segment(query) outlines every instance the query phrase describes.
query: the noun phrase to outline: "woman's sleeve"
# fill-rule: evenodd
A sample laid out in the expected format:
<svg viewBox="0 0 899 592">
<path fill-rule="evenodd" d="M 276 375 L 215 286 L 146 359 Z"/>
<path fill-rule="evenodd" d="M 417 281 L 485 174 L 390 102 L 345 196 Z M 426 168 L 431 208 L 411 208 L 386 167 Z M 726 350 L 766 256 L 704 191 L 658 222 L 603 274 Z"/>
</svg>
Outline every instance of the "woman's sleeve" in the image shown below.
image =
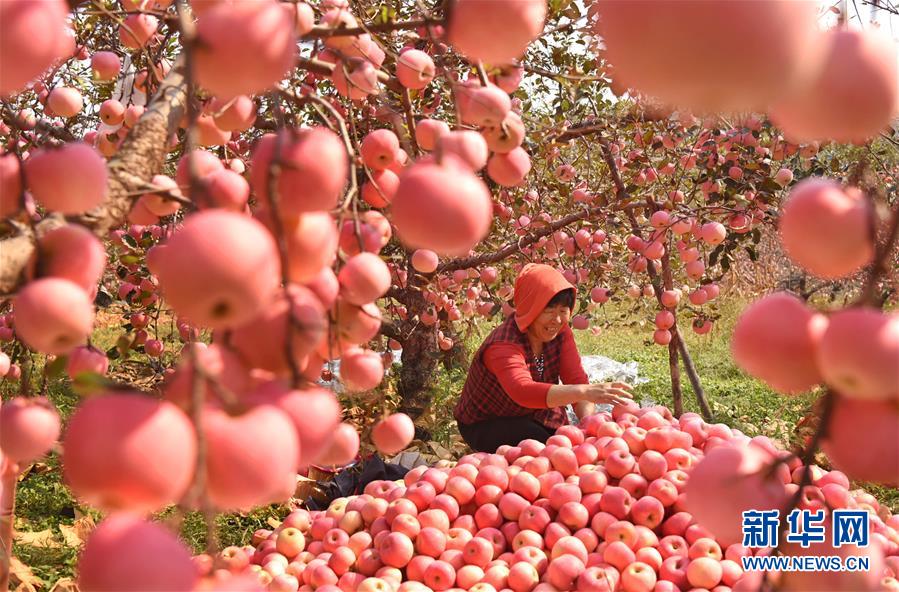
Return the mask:
<svg viewBox="0 0 899 592">
<path fill-rule="evenodd" d="M 564 331 L 560 357 L 560 377 L 563 384 L 587 384 L 589 380 L 582 366 L 581 358 L 574 339 L 573 331 L 569 328 Z"/>
<path fill-rule="evenodd" d="M 524 351 L 520 346 L 509 343 L 493 343 L 483 352 L 483 359 L 488 370 L 496 376 L 503 389 L 515 402 L 523 407 L 543 409 L 547 408 L 546 400 L 550 384 L 534 381 L 526 362 Z"/>
</svg>

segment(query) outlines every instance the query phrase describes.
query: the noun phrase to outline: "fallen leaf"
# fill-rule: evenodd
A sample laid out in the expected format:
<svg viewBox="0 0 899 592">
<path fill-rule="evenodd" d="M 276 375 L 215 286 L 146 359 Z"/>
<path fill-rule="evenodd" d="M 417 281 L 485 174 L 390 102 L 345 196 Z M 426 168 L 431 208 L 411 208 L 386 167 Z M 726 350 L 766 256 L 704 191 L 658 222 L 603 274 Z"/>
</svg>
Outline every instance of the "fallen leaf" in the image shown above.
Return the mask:
<svg viewBox="0 0 899 592">
<path fill-rule="evenodd" d="M 77 535 L 82 541 L 86 541 L 92 532 L 96 527 L 96 523 L 93 517 L 89 515 L 84 515 L 78 516 L 76 512 L 76 519 L 74 522 L 74 527 Z"/>
<path fill-rule="evenodd" d="M 441 459 L 448 459 L 453 457 L 452 452 L 448 450 L 440 444 L 431 440 L 428 444 L 432 451 Z"/>
<path fill-rule="evenodd" d="M 78 588 L 76 582 L 71 578 L 61 578 L 53 585 L 49 592 L 78 592 Z"/>
<path fill-rule="evenodd" d="M 14 539 L 21 544 L 39 547 L 56 548 L 61 546 L 54 538 L 53 532 L 49 529 L 37 532 L 16 532 Z"/>
<path fill-rule="evenodd" d="M 32 473 L 36 474 L 40 474 L 49 472 L 53 470 L 48 464 L 39 462 L 28 465 L 28 467 L 21 471 L 18 477 L 18 481 L 20 482 L 27 478 Z"/>
<path fill-rule="evenodd" d="M 32 573 L 29 567 L 13 556 L 10 563 L 10 573 L 12 580 L 20 582 L 20 586 L 16 590 L 17 592 L 20 590 L 30 592 L 44 585 L 43 581 Z"/>
<path fill-rule="evenodd" d="M 297 474 L 297 484 L 294 493 L 292 497 L 301 500 L 305 500 L 309 497 L 319 497 L 321 494 L 321 489 L 319 486 L 318 481 Z"/>
<path fill-rule="evenodd" d="M 81 546 L 84 542 L 78 534 L 75 527 L 64 524 L 59 524 L 58 526 L 62 534 L 65 544 L 70 547 L 77 548 Z"/>
<path fill-rule="evenodd" d="M 282 523 L 282 522 L 273 517 L 269 517 L 267 520 L 267 524 L 273 528 L 278 528 Z"/>
</svg>

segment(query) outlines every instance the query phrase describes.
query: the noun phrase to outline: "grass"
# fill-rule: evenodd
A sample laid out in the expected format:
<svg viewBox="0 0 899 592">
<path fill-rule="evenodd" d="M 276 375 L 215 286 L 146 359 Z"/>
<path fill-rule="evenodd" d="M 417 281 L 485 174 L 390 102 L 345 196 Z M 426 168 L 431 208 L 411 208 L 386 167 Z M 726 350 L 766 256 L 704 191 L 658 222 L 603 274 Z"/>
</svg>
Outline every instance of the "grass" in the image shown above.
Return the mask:
<svg viewBox="0 0 899 592">
<path fill-rule="evenodd" d="M 12 554 L 31 569 L 32 573 L 49 587 L 60 578 L 73 577 L 77 558 L 78 546 L 66 542 L 63 528 L 76 526 L 76 521 L 98 523 L 104 514 L 78 503 L 64 484 L 59 454 L 51 452 L 43 461 L 33 466 L 18 483 L 16 495 L 15 531 L 25 535 L 26 541 L 14 543 Z M 216 528 L 219 547 L 247 544 L 256 528 L 271 528 L 269 520 L 281 520 L 290 510 L 286 505 L 273 505 L 257 509 L 249 514 L 222 514 L 217 517 Z M 200 512 L 189 512 L 179 519 L 173 506 L 157 514 L 155 518 L 177 527 L 182 538 L 197 554 L 206 549 L 207 536 L 205 523 Z M 56 404 L 64 418 L 68 417 L 78 403 L 78 396 L 63 382 L 51 382 L 48 395 Z M 45 533 L 40 542 L 33 542 L 34 533 Z"/>
<path fill-rule="evenodd" d="M 694 333 L 688 323 L 684 333 L 685 341 L 713 414 L 712 421 L 725 423 L 750 435 L 765 434 L 788 447 L 792 427 L 808 409 L 817 395 L 813 394 L 796 397 L 784 397 L 770 390 L 762 383 L 745 374 L 733 364 L 729 349 L 729 339 L 743 303 L 727 301 L 719 311 L 720 317 L 710 334 L 701 336 Z M 651 343 L 653 311 L 647 312 L 644 326 L 623 326 L 614 324 L 598 336 L 585 332 L 577 332 L 577 340 L 581 354 L 599 354 L 621 362 L 633 360 L 639 364 L 640 375 L 648 378 L 649 382 L 634 388 L 635 400 L 639 401 L 644 397 L 673 409 L 673 401 L 667 348 Z M 681 364 L 680 379 L 685 411 L 700 412 L 694 391 Z M 613 308 L 606 318 L 614 319 L 623 313 L 620 306 Z"/>
<path fill-rule="evenodd" d="M 751 436 L 764 434 L 787 446 L 794 441 L 793 426 L 806 413 L 816 397 L 815 393 L 794 397 L 783 397 L 734 367 L 729 352 L 729 337 L 738 314 L 745 303 L 721 298 L 720 317 L 710 335 L 698 336 L 688 329 L 686 341 L 713 413 L 713 421 L 725 423 Z M 96 521 L 103 516 L 75 502 L 62 480 L 58 455 L 51 453 L 42 465 L 38 465 L 19 483 L 16 500 L 16 529 L 27 534 L 50 530 L 55 546 L 15 543 L 13 552 L 48 587 L 60 578 L 72 576 L 77 558 L 77 548 L 65 544 L 62 528 L 71 527 L 82 514 Z M 575 332 L 581 354 L 598 354 L 623 362 L 633 360 L 639 364 L 639 374 L 650 381 L 635 388 L 635 400 L 650 399 L 655 403 L 672 406 L 667 349 L 651 343 L 652 310 L 641 313 L 627 310 L 623 303 L 609 303 L 600 316 L 607 323 L 598 337 L 586 332 Z M 448 371 L 439 365 L 432 395 L 432 408 L 426 416 L 426 425 L 436 442 L 449 450 L 459 450 L 457 429 L 452 418 L 452 410 L 465 379 L 466 368 L 458 368 Z M 270 527 L 269 520 L 282 518 L 289 510 L 284 506 L 268 506 L 247 514 L 223 514 L 217 518 L 217 533 L 220 546 L 247 544 L 255 529 Z M 156 516 L 179 528 L 182 538 L 198 553 L 206 547 L 206 526 L 198 513 L 188 513 L 180 521 L 171 508 Z M 48 394 L 67 418 L 79 401 L 64 380 L 50 381 Z M 895 512 L 899 512 L 899 489 L 866 484 L 853 484 L 865 488 Z M 465 339 L 471 356 L 493 325 L 483 323 Z M 98 347 L 110 348 L 118 337 L 115 328 L 109 327 L 98 331 L 93 338 Z M 683 372 L 681 378 L 685 411 L 698 411 L 695 397 L 686 376 Z M 9 394 L 7 384 L 2 391 Z"/>
<path fill-rule="evenodd" d="M 766 435 L 786 448 L 799 443 L 793 427 L 809 410 L 821 392 L 817 391 L 797 396 L 784 396 L 773 391 L 735 366 L 729 351 L 730 337 L 739 314 L 748 302 L 721 297 L 719 304 L 718 318 L 712 331 L 704 336 L 697 335 L 688 327 L 685 333 L 685 340 L 713 415 L 712 422 L 722 422 L 751 436 Z M 604 326 L 598 337 L 586 331 L 575 331 L 576 340 L 581 355 L 599 354 L 620 362 L 637 361 L 640 375 L 650 380 L 634 388 L 634 398 L 639 402 L 646 399 L 673 409 L 673 401 L 667 347 L 658 346 L 651 341 L 655 309 L 647 308 L 643 314 L 633 311 L 623 302 L 609 302 L 598 315 Z M 442 370 L 434 390 L 432 417 L 443 418 L 442 422 L 432 423 L 428 426 L 435 438 L 447 447 L 458 434 L 452 415 L 452 409 L 465 378 L 464 372 L 456 371 L 450 376 Z M 895 513 L 899 512 L 899 489 L 868 483 L 852 483 L 856 487 L 864 487 Z M 684 410 L 699 413 L 699 405 L 681 364 L 681 387 Z M 469 351 L 474 352 L 493 325 L 483 324 L 465 341 Z M 819 461 L 825 462 L 824 456 L 819 455 Z"/>
<path fill-rule="evenodd" d="M 731 302 L 718 312 L 721 317 L 710 334 L 699 336 L 687 328 L 686 342 L 702 386 L 713 413 L 713 422 L 722 422 L 752 435 L 763 434 L 773 438 L 785 446 L 789 446 L 792 427 L 804 414 L 816 398 L 816 394 L 784 398 L 742 372 L 732 362 L 729 351 L 729 338 L 742 303 Z M 673 408 L 673 401 L 667 348 L 651 343 L 653 311 L 646 310 L 645 318 L 634 321 L 635 313 L 627 309 L 624 303 L 609 303 L 600 313 L 601 322 L 607 325 L 597 337 L 586 331 L 575 331 L 576 340 L 581 355 L 598 354 L 620 362 L 637 361 L 640 376 L 650 380 L 634 388 L 634 399 L 639 402 L 647 400 Z M 433 393 L 433 417 L 441 419 L 428 425 L 435 439 L 445 445 L 457 433 L 454 423 L 445 421 L 452 416 L 452 410 L 465 379 L 464 368 L 448 373 L 441 368 Z M 685 411 L 699 412 L 699 407 L 686 374 L 681 366 L 681 387 Z M 483 324 L 467 338 L 466 344 L 471 356 L 494 325 Z"/>
<path fill-rule="evenodd" d="M 48 531 L 53 535 L 47 545 L 14 542 L 12 554 L 30 568 L 34 575 L 48 585 L 64 577 L 71 577 L 77 558 L 77 549 L 65 544 L 61 526 L 73 526 L 79 511 L 86 511 L 86 508 L 79 508 L 62 479 L 59 454 L 52 452 L 42 462 L 37 464 L 21 478 L 16 490 L 15 527 L 17 533 L 36 533 Z M 58 382 L 51 382 L 48 387 L 48 396 L 57 406 L 64 418 L 70 415 L 80 399 L 65 385 Z"/>
<path fill-rule="evenodd" d="M 710 334 L 701 336 L 688 329 L 685 334 L 685 340 L 713 415 L 712 421 L 724 423 L 751 436 L 766 435 L 785 448 L 802 445 L 794 430 L 795 425 L 810 409 L 815 400 L 822 394 L 820 390 L 797 396 L 785 396 L 773 391 L 735 366 L 729 351 L 731 334 L 740 312 L 748 302 L 722 299 L 719 311 L 720 317 Z M 642 395 L 670 408 L 673 404 L 667 349 L 651 342 L 651 316 L 647 316 L 647 323 L 645 328 L 617 326 L 596 336 L 586 332 L 576 332 L 579 349 L 582 354 L 599 354 L 622 362 L 632 360 L 638 361 L 641 376 L 649 377 L 649 382 L 635 388 L 635 400 L 640 401 Z M 854 482 L 852 486 L 866 489 L 894 513 L 899 513 L 899 489 L 872 483 Z M 694 392 L 681 366 L 681 386 L 685 411 L 700 412 Z M 816 459 L 823 465 L 827 459 L 819 453 Z"/>
</svg>

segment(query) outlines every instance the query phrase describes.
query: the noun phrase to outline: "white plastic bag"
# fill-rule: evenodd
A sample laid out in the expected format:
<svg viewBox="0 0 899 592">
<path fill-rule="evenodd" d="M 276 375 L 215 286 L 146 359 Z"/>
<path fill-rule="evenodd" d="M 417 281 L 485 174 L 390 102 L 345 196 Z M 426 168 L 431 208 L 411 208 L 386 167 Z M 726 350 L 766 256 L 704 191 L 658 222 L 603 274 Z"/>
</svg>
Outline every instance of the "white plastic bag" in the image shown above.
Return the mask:
<svg viewBox="0 0 899 592">
<path fill-rule="evenodd" d="M 590 383 L 609 382 L 624 382 L 633 386 L 649 382 L 648 378 L 639 376 L 638 362 L 630 361 L 624 363 L 599 355 L 586 355 L 581 357 L 581 361 Z M 569 422 L 577 426 L 578 420 L 571 405 L 567 405 L 566 410 Z M 648 407 L 656 403 L 646 396 L 638 402 L 641 407 Z M 612 405 L 597 405 L 597 412 L 611 412 Z"/>
</svg>

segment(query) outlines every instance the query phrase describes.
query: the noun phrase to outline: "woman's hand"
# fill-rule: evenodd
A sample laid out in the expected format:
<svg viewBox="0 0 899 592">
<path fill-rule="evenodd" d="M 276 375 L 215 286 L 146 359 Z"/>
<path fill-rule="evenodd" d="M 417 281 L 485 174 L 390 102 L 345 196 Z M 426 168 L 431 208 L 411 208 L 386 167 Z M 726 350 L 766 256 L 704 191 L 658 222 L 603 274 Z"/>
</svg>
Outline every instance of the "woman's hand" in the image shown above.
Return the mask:
<svg viewBox="0 0 899 592">
<path fill-rule="evenodd" d="M 585 385 L 586 395 L 584 399 L 593 403 L 602 404 L 621 405 L 633 400 L 631 392 L 632 386 L 623 382 L 611 382 L 607 383 L 600 383 Z"/>
</svg>

